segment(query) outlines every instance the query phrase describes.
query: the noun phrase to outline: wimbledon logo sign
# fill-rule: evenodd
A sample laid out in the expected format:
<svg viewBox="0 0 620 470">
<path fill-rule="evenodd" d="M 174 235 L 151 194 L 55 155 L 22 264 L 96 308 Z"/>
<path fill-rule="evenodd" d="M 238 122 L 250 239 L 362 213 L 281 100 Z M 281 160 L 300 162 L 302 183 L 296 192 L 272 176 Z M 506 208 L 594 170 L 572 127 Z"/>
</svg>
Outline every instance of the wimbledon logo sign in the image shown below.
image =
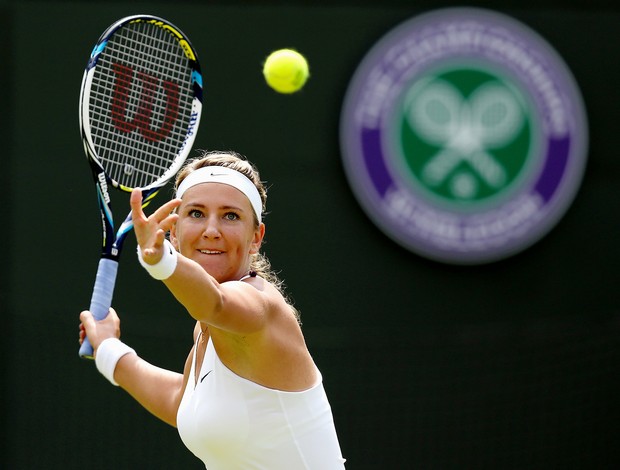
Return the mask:
<svg viewBox="0 0 620 470">
<path fill-rule="evenodd" d="M 495 261 L 520 252 L 544 236 L 561 218 L 574 198 L 583 175 L 587 149 L 587 124 L 583 103 L 573 77 L 563 61 L 541 37 L 517 21 L 494 12 L 475 8 L 450 8 L 427 13 L 402 24 L 378 42 L 363 60 L 349 85 L 341 117 L 341 142 L 344 165 L 351 187 L 366 213 L 386 234 L 405 247 L 425 257 L 453 264 L 480 264 Z"/>
</svg>

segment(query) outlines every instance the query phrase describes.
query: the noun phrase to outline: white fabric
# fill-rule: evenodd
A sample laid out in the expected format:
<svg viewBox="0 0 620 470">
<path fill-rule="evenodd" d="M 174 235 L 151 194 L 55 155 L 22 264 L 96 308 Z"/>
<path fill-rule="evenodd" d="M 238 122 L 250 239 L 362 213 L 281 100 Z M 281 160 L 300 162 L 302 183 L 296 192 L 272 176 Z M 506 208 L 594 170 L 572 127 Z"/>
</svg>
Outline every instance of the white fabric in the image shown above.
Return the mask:
<svg viewBox="0 0 620 470">
<path fill-rule="evenodd" d="M 139 244 L 137 247 L 137 251 L 138 259 L 142 267 L 144 267 L 152 277 L 158 280 L 164 280 L 170 277 L 174 272 L 176 268 L 178 260 L 178 253 L 167 239 L 165 239 L 163 245 L 163 255 L 159 262 L 152 265 L 145 262 L 142 256 L 142 252 Z"/>
<path fill-rule="evenodd" d="M 110 381 L 113 385 L 117 386 L 119 385 L 114 379 L 114 371 L 119 360 L 125 355 L 131 353 L 135 353 L 135 350 L 123 343 L 118 338 L 106 338 L 97 348 L 95 360 L 96 366 L 100 373 Z"/>
<path fill-rule="evenodd" d="M 177 427 L 183 442 L 210 470 L 262 469 L 269 470 L 341 470 L 345 467 L 336 433 L 331 410 L 320 377 L 317 384 L 308 390 L 300 392 L 285 392 L 266 388 L 236 375 L 221 362 L 210 339 L 196 384 L 195 376 L 196 352 L 193 359 L 188 382 L 177 415 Z"/>
<path fill-rule="evenodd" d="M 200 168 L 191 172 L 183 180 L 179 186 L 176 193 L 177 198 L 181 199 L 186 190 L 198 184 L 213 182 L 224 184 L 234 187 L 243 193 L 249 200 L 260 224 L 262 217 L 262 201 L 258 190 L 252 181 L 247 177 L 241 173 L 228 167 L 218 166 L 209 166 Z"/>
</svg>

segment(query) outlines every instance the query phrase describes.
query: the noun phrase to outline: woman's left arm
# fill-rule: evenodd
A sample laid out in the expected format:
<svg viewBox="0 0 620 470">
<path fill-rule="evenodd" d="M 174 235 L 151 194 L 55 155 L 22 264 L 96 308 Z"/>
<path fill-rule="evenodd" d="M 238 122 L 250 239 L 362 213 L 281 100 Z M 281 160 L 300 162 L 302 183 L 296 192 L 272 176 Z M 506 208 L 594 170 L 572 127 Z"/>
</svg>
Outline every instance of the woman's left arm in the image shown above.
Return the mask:
<svg viewBox="0 0 620 470">
<path fill-rule="evenodd" d="M 258 277 L 246 282 L 240 281 L 233 281 L 220 283 L 195 262 L 179 254 L 176 270 L 164 283 L 174 296 L 187 310 L 192 317 L 199 321 L 229 332 L 242 335 L 257 332 L 264 327 L 267 315 L 272 307 L 271 294 L 267 281 Z"/>
</svg>

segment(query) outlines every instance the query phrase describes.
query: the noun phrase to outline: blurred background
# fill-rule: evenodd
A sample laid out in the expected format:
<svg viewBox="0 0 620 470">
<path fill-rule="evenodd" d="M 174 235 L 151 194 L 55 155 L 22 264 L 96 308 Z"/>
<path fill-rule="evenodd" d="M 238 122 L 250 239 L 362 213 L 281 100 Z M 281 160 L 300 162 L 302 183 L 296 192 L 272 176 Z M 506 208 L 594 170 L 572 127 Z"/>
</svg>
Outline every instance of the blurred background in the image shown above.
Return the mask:
<svg viewBox="0 0 620 470">
<path fill-rule="evenodd" d="M 265 250 L 301 314 L 308 345 L 324 377 L 342 447 L 350 469 L 602 469 L 619 467 L 620 300 L 618 293 L 620 202 L 617 192 L 620 170 L 618 154 L 620 7 L 596 0 L 517 2 L 512 0 L 468 3 L 393 0 L 371 1 L 233 1 L 117 2 L 5 1 L 0 1 L 0 63 L 1 219 L 5 224 L 0 295 L 2 318 L 2 431 L 0 469 L 79 469 L 204 468 L 181 442 L 176 430 L 153 418 L 122 391 L 108 384 L 91 363 L 78 359 L 78 313 L 88 306 L 99 254 L 100 234 L 94 187 L 80 141 L 77 112 L 83 68 L 97 38 L 114 21 L 129 14 L 148 13 L 167 18 L 185 32 L 199 52 L 205 83 L 204 111 L 195 149 L 234 149 L 255 161 L 270 186 Z M 523 22 L 550 42 L 571 69 L 583 94 L 591 130 L 586 174 L 573 205 L 552 231 L 532 247 L 505 260 L 481 266 L 455 266 L 427 260 L 395 244 L 369 220 L 351 192 L 343 169 L 339 139 L 339 118 L 346 89 L 362 57 L 386 32 L 412 17 L 443 6 L 489 7 Z M 191 345 L 192 322 L 160 283 L 149 278 L 135 261 L 133 236 L 122 258 L 114 304 L 123 321 L 123 339 L 149 361 L 180 372 Z M 262 81 L 262 62 L 273 49 L 294 47 L 308 58 L 312 76 L 300 94 L 278 95 Z M 129 205 L 123 196 L 113 203 L 117 216 L 124 214 Z"/>
</svg>

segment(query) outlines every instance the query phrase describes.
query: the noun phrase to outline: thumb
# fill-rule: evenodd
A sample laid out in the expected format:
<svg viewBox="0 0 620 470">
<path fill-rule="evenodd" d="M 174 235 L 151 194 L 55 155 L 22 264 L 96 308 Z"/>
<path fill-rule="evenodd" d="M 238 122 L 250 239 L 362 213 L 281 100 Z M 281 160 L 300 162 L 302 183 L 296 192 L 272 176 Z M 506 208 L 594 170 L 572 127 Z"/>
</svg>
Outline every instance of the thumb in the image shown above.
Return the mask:
<svg viewBox="0 0 620 470">
<path fill-rule="evenodd" d="M 89 331 L 93 331 L 94 328 L 96 328 L 96 321 L 94 317 L 90 311 L 86 310 L 81 312 L 79 317 L 82 324 L 87 335 L 88 335 Z"/>
<path fill-rule="evenodd" d="M 85 324 L 87 323 L 91 323 L 95 321 L 93 316 L 91 312 L 87 310 L 85 310 L 80 313 L 79 317 L 81 322 Z"/>
</svg>

